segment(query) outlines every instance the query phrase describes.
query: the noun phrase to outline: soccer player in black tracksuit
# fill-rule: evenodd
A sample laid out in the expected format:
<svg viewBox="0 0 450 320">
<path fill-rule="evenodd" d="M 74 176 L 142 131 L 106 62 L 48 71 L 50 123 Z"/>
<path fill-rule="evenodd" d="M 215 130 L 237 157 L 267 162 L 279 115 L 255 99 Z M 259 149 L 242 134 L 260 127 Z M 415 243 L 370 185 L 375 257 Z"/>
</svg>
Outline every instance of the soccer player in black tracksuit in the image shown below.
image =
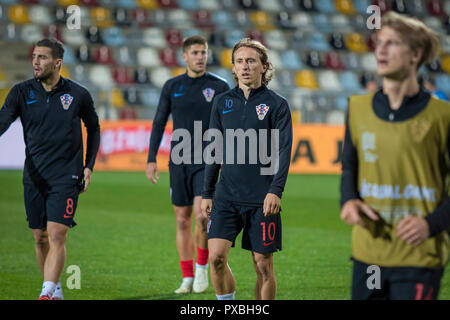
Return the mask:
<svg viewBox="0 0 450 320">
<path fill-rule="evenodd" d="M 10 91 L 0 112 L 0 137 L 19 116 L 22 123 L 26 148 L 26 157 L 23 174 L 24 195 L 27 219 L 34 236 L 37 262 L 44 278 L 40 299 L 63 299 L 62 291 L 59 279 L 65 263 L 65 246 L 67 230 L 76 225 L 74 218 L 79 193 L 87 190 L 90 183 L 93 168 L 100 141 L 100 127 L 91 96 L 87 89 L 72 81 L 61 77 L 60 72 L 64 51 L 62 44 L 56 40 L 44 39 L 36 43 L 32 56 L 32 63 L 34 71 L 34 78 L 15 85 Z M 86 160 L 83 167 L 83 144 L 80 118 L 84 123 L 88 132 Z"/>
<path fill-rule="evenodd" d="M 207 222 L 201 214 L 200 207 L 204 173 L 204 163 L 193 158 L 197 148 L 202 148 L 202 143 L 194 143 L 194 135 L 195 121 L 202 126 L 201 135 L 208 128 L 212 101 L 215 96 L 230 89 L 228 84 L 222 79 L 206 71 L 207 53 L 207 42 L 203 37 L 193 36 L 183 41 L 183 58 L 186 63 L 186 73 L 168 80 L 163 87 L 157 111 L 153 123 L 148 156 L 147 177 L 154 184 L 159 177 L 156 162 L 156 157 L 169 115 L 172 114 L 173 122 L 173 130 L 188 130 L 192 143 L 189 163 L 179 164 L 171 158 L 169 163 L 170 179 L 170 191 L 177 222 L 176 235 L 176 240 L 183 280 L 181 286 L 174 293 L 188 293 L 192 291 L 199 293 L 205 291 L 208 286 L 208 277 L 207 273 L 208 261 L 208 253 L 206 227 Z M 191 230 L 192 222 L 192 207 L 194 208 L 195 218 L 195 239 L 193 239 Z M 197 247 L 197 255 L 195 273 L 194 278 L 194 240 Z M 171 151 L 179 143 L 172 140 Z"/>
<path fill-rule="evenodd" d="M 211 277 L 218 300 L 234 299 L 235 289 L 235 281 L 227 263 L 229 251 L 239 233 L 243 228 L 242 247 L 252 252 L 254 266 L 257 276 L 255 291 L 255 299 L 274 299 L 276 291 L 276 281 L 273 268 L 273 252 L 281 249 L 281 233 L 280 202 L 289 170 L 292 140 L 292 129 L 291 116 L 288 103 L 285 99 L 266 87 L 271 77 L 272 68 L 267 56 L 267 49 L 259 42 L 244 38 L 234 46 L 232 53 L 233 71 L 238 83 L 237 87 L 217 97 L 214 102 L 209 130 L 217 130 L 223 135 L 223 165 L 218 161 L 206 166 L 201 208 L 205 217 L 210 215 L 208 235 L 208 244 L 210 252 Z M 229 161 L 227 145 L 227 132 L 238 129 L 248 132 L 266 130 L 266 141 L 262 141 L 263 137 L 258 137 L 258 143 L 250 143 L 250 139 L 245 138 L 245 164 L 235 159 L 243 156 L 237 153 L 237 142 L 234 146 L 234 159 Z M 272 130 L 278 130 L 278 154 L 271 154 L 272 159 L 277 158 L 278 167 L 267 175 L 262 173 L 261 169 L 267 169 L 270 164 L 260 158 L 255 162 L 248 159 L 255 155 L 250 152 L 257 152 L 254 146 L 265 142 L 271 145 L 267 150 L 272 150 L 272 144 L 277 142 L 275 132 L 271 136 Z M 218 175 L 221 169 L 220 180 L 216 187 Z"/>
</svg>

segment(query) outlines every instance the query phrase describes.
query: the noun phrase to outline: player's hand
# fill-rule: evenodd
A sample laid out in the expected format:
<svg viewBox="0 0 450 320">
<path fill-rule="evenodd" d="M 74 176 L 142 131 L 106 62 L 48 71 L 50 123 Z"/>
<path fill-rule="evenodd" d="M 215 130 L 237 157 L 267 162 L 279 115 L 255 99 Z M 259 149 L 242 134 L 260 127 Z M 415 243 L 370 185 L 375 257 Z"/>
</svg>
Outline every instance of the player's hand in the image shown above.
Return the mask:
<svg viewBox="0 0 450 320">
<path fill-rule="evenodd" d="M 430 233 L 429 230 L 429 226 L 427 222 L 424 218 L 410 215 L 402 219 L 399 223 L 397 227 L 397 236 L 407 243 L 414 246 L 418 246 L 424 241 L 429 238 Z"/>
<path fill-rule="evenodd" d="M 281 199 L 276 195 L 272 193 L 268 193 L 265 198 L 263 206 L 263 210 L 264 216 L 267 216 L 277 214 L 280 212 L 280 207 Z"/>
<path fill-rule="evenodd" d="M 81 191 L 80 193 L 86 192 L 89 186 L 91 181 L 92 173 L 91 169 L 87 168 L 85 168 L 84 171 L 84 187 Z"/>
<path fill-rule="evenodd" d="M 212 208 L 212 203 L 213 203 L 212 199 L 202 199 L 201 204 L 201 212 L 204 217 L 205 218 L 209 218 Z"/>
<path fill-rule="evenodd" d="M 147 165 L 146 174 L 147 178 L 154 184 L 156 184 L 158 179 L 159 179 L 159 173 L 156 162 L 149 162 Z"/>
<path fill-rule="evenodd" d="M 374 221 L 378 221 L 379 217 L 374 210 L 360 199 L 353 199 L 347 201 L 343 206 L 341 212 L 341 219 L 349 225 L 353 225 L 357 224 L 363 227 L 367 227 L 366 226 L 361 216 L 361 215 L 365 215 L 370 219 Z"/>
</svg>

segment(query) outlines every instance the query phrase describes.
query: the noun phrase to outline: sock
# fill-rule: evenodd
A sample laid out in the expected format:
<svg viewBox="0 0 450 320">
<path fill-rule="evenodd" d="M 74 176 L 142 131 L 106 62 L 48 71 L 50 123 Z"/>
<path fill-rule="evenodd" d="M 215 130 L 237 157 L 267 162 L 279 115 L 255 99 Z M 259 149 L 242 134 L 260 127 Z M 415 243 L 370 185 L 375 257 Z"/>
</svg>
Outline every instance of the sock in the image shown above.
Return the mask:
<svg viewBox="0 0 450 320">
<path fill-rule="evenodd" d="M 204 249 L 201 248 L 197 246 L 197 265 L 203 266 L 208 264 L 208 260 L 209 252 L 208 248 Z"/>
<path fill-rule="evenodd" d="M 202 265 L 198 265 L 200 264 L 196 263 L 195 267 L 201 269 L 208 269 L 208 264 Z"/>
<path fill-rule="evenodd" d="M 232 293 L 221 295 L 216 295 L 218 300 L 235 300 L 235 292 L 232 292 Z"/>
<path fill-rule="evenodd" d="M 55 290 L 54 288 L 53 296 L 56 297 L 63 298 L 63 296 L 62 287 L 60 282 L 59 281 L 56 285 Z"/>
<path fill-rule="evenodd" d="M 51 297 L 53 294 L 54 290 L 56 286 L 57 285 L 53 282 L 49 281 L 45 281 L 43 284 L 42 289 L 40 296 L 44 296 L 47 295 Z"/>
<path fill-rule="evenodd" d="M 193 260 L 180 260 L 180 265 L 182 273 L 182 277 L 185 278 L 193 278 L 194 276 L 194 264 Z"/>
</svg>

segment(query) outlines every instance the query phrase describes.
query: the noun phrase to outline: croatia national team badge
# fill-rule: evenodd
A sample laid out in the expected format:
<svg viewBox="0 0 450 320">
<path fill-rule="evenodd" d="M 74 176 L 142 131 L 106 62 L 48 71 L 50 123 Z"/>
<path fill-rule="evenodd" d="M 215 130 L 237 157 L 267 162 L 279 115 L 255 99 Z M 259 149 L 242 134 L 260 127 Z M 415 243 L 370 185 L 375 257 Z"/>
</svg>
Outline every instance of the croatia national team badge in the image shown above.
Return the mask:
<svg viewBox="0 0 450 320">
<path fill-rule="evenodd" d="M 202 91 L 202 92 L 207 102 L 211 102 L 214 96 L 215 92 L 215 90 L 210 88 L 207 88 Z"/>
<path fill-rule="evenodd" d="M 264 104 L 259 104 L 261 105 L 256 106 L 256 112 L 259 120 L 263 120 L 265 117 L 270 107 Z"/>
<path fill-rule="evenodd" d="M 73 97 L 69 94 L 65 94 L 60 97 L 62 105 L 64 110 L 68 110 L 73 100 Z"/>
</svg>

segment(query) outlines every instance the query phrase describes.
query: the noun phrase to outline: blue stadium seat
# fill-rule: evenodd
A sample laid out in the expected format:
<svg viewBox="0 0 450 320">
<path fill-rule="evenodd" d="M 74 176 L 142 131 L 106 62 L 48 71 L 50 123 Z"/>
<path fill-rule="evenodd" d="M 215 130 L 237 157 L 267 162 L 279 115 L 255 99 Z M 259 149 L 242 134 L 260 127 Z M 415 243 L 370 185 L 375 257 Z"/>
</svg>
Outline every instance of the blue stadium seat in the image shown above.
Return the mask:
<svg viewBox="0 0 450 320">
<path fill-rule="evenodd" d="M 331 23 L 333 30 L 334 31 L 348 33 L 346 32 L 351 32 L 353 31 L 350 23 L 350 19 L 346 15 L 340 14 L 336 14 L 331 17 Z"/>
<path fill-rule="evenodd" d="M 333 0 L 315 0 L 314 3 L 315 6 L 318 11 L 321 12 L 331 14 L 336 13 L 336 9 Z"/>
<path fill-rule="evenodd" d="M 17 0 L 0 0 L 0 4 L 5 4 L 10 5 L 19 3 L 19 1 Z"/>
<path fill-rule="evenodd" d="M 137 4 L 135 0 L 116 0 L 116 6 L 128 9 L 132 9 L 137 8 Z"/>
<path fill-rule="evenodd" d="M 221 0 L 223 9 L 229 11 L 233 11 L 237 9 L 238 9 L 238 5 L 236 4 L 235 0 Z"/>
<path fill-rule="evenodd" d="M 130 66 L 135 66 L 137 63 L 136 58 L 136 54 L 134 50 L 127 46 L 123 46 L 115 49 L 113 55 L 114 53 L 114 60 L 115 60 L 117 64 L 121 65 Z"/>
<path fill-rule="evenodd" d="M 195 10 L 199 10 L 200 8 L 200 6 L 197 0 L 184 0 L 178 2 L 180 8 L 184 9 L 185 10 L 190 10 L 194 11 Z"/>
<path fill-rule="evenodd" d="M 311 50 L 323 51 L 327 51 L 331 50 L 330 46 L 324 34 L 320 32 L 310 33 L 308 41 L 308 45 Z"/>
<path fill-rule="evenodd" d="M 344 71 L 339 74 L 339 80 L 341 85 L 343 89 L 347 91 L 351 91 L 355 92 L 361 89 L 361 87 L 357 76 L 354 72 L 348 71 Z"/>
<path fill-rule="evenodd" d="M 125 44 L 125 39 L 122 32 L 122 28 L 116 27 L 111 27 L 103 30 L 103 38 L 106 45 L 114 47 L 121 46 Z"/>
<path fill-rule="evenodd" d="M 313 17 L 313 21 L 318 31 L 323 32 L 329 33 L 333 31 L 333 28 L 330 22 L 330 21 L 329 17 L 325 14 L 323 13 L 319 13 L 321 14 L 315 14 Z"/>
<path fill-rule="evenodd" d="M 281 54 L 281 58 L 284 68 L 291 70 L 298 70 L 304 68 L 304 64 L 302 63 L 301 59 L 296 50 L 288 49 L 290 50 L 283 51 Z"/>
<path fill-rule="evenodd" d="M 450 75 L 444 74 L 439 74 L 435 76 L 436 87 L 438 91 L 439 90 L 444 91 L 448 93 L 450 92 Z"/>
<path fill-rule="evenodd" d="M 361 14 L 367 14 L 367 8 L 371 5 L 371 1 L 369 0 L 354 0 L 353 4 L 356 11 Z"/>
<path fill-rule="evenodd" d="M 270 49 L 275 49 L 280 51 L 285 50 L 287 49 L 288 45 L 287 40 L 286 42 L 285 34 L 283 31 L 279 30 L 271 30 L 273 31 L 269 31 L 265 32 L 265 41 L 267 45 Z"/>
<path fill-rule="evenodd" d="M 314 26 L 313 19 L 312 21 L 311 15 L 304 12 L 298 12 L 293 14 L 292 19 L 294 26 L 298 29 L 296 30 L 304 32 L 307 31 L 314 31 L 316 30 Z"/>
<path fill-rule="evenodd" d="M 225 46 L 231 48 L 240 40 L 245 37 L 245 35 L 243 31 L 239 29 L 234 29 L 232 30 L 228 30 L 224 32 L 224 38 Z"/>
<path fill-rule="evenodd" d="M 211 19 L 218 29 L 231 29 L 235 27 L 234 21 L 233 20 L 229 12 L 220 10 L 221 11 L 215 11 L 212 13 L 212 17 Z"/>
<path fill-rule="evenodd" d="M 73 52 L 73 48 L 66 44 L 64 47 L 65 51 L 64 52 L 64 58 L 63 60 L 65 65 L 76 65 L 78 62 Z"/>
<path fill-rule="evenodd" d="M 343 111 L 347 111 L 348 105 L 348 98 L 349 96 L 345 94 L 340 94 L 342 95 L 337 95 L 334 100 L 334 103 L 336 107 L 336 109 Z"/>
</svg>

